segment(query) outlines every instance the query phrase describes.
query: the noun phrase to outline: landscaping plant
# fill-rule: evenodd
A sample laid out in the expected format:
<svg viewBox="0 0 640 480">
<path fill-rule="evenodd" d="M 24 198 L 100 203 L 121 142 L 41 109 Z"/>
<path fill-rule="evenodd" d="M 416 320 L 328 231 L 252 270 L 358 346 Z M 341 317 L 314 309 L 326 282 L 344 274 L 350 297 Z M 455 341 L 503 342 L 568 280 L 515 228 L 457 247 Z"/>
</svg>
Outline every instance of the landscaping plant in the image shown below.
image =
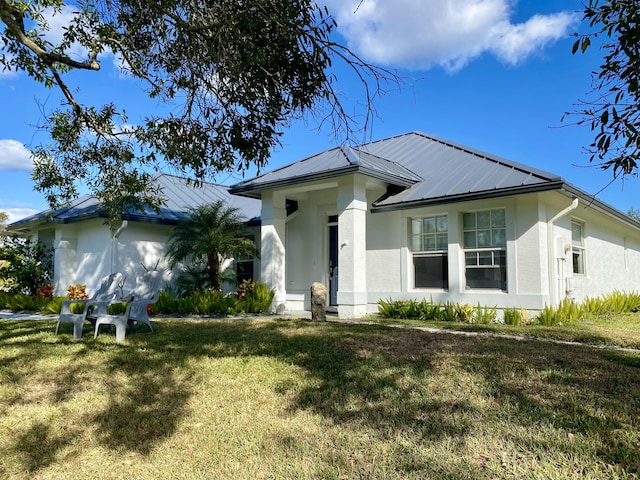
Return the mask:
<svg viewBox="0 0 640 480">
<path fill-rule="evenodd" d="M 0 243 L 0 261 L 4 262 L 0 269 L 0 282 L 5 290 L 11 293 L 19 293 L 29 295 L 37 295 L 41 287 L 50 281 L 52 269 L 52 250 L 39 241 L 34 242 L 29 239 L 14 234 L 4 234 Z"/>
</svg>

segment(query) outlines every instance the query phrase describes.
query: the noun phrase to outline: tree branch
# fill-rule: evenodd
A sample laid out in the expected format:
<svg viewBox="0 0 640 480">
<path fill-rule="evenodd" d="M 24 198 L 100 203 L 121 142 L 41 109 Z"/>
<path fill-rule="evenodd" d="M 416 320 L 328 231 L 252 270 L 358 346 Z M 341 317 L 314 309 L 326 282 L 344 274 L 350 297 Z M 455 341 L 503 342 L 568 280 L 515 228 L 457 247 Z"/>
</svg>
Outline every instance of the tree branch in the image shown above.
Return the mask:
<svg viewBox="0 0 640 480">
<path fill-rule="evenodd" d="M 73 68 L 96 71 L 100 70 L 100 64 L 97 59 L 94 51 L 90 60 L 83 62 L 79 62 L 65 55 L 46 51 L 25 33 L 23 21 L 17 21 L 22 19 L 22 15 L 20 11 L 10 5 L 5 1 L 0 1 L 0 20 L 5 23 L 9 31 L 14 35 L 16 40 L 30 50 L 41 60 L 48 66 L 58 63 L 66 65 Z"/>
</svg>

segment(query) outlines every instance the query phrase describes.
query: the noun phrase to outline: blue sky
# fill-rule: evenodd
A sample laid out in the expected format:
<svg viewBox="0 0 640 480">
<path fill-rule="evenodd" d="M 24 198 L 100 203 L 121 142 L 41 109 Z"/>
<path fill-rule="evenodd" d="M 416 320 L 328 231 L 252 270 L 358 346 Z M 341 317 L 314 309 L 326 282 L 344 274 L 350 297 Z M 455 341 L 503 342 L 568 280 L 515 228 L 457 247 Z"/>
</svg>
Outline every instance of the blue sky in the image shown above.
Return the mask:
<svg viewBox="0 0 640 480">
<path fill-rule="evenodd" d="M 412 131 L 421 131 L 560 175 L 574 185 L 625 212 L 632 208 L 640 208 L 637 177 L 611 183 L 612 173 L 590 165 L 584 149 L 592 140 L 590 128 L 572 125 L 572 118 L 561 122 L 563 113 L 574 110 L 578 100 L 587 98 L 591 87 L 591 73 L 600 64 L 602 53 L 595 47 L 583 54 L 571 55 L 572 33 L 585 29 L 581 22 L 581 0 L 449 0 L 445 9 L 442 2 L 418 2 L 414 0 L 324 0 L 338 21 L 341 40 L 369 61 L 395 70 L 405 79 L 402 88 L 388 93 L 376 102 L 377 117 L 363 140 L 375 140 Z M 56 90 L 47 90 L 23 74 L 5 74 L 0 74 L 0 210 L 9 213 L 11 220 L 48 208 L 42 195 L 34 191 L 27 147 L 47 142 L 46 135 L 36 126 L 42 123 L 41 110 L 57 106 L 60 97 Z M 120 74 L 111 57 L 105 57 L 101 73 L 78 72 L 69 79 L 82 101 L 113 102 L 126 106 L 132 123 L 140 115 L 163 106 L 146 99 L 140 85 Z M 267 171 L 335 146 L 337 140 L 326 130 L 318 131 L 312 120 L 296 122 L 284 133 L 281 146 L 274 151 Z M 358 82 L 341 67 L 336 72 L 341 80 L 337 86 L 355 109 L 362 94 Z M 217 176 L 220 183 L 233 183 L 242 179 L 237 173 Z M 64 23 L 64 16 L 58 16 L 52 24 L 54 29 Z"/>
</svg>

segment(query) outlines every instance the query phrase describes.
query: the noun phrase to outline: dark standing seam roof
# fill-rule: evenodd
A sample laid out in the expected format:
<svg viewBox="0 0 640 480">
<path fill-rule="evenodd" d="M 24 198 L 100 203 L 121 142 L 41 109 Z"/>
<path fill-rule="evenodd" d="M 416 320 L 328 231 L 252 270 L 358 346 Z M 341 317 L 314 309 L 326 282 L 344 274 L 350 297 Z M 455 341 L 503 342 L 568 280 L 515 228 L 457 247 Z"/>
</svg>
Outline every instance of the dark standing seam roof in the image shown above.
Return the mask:
<svg viewBox="0 0 640 480">
<path fill-rule="evenodd" d="M 375 202 L 372 209 L 412 206 L 436 202 L 457 201 L 464 197 L 479 196 L 491 196 L 526 190 L 560 188 L 563 180 L 555 175 L 492 155 L 418 132 L 413 132 L 362 145 L 356 148 L 345 147 L 329 150 L 233 186 L 230 191 L 246 195 L 259 196 L 261 190 L 358 172 L 383 179 L 390 184 L 408 188 Z"/>
<path fill-rule="evenodd" d="M 230 194 L 227 186 L 209 183 L 203 183 L 198 186 L 188 183 L 186 179 L 168 174 L 161 174 L 154 177 L 152 181 L 157 185 L 161 187 L 166 200 L 166 205 L 162 207 L 159 214 L 150 209 L 143 211 L 130 211 L 123 214 L 121 219 L 171 225 L 175 224 L 186 215 L 189 209 L 221 200 L 229 206 L 238 208 L 244 217 L 250 221 L 258 221 L 261 208 L 261 202 L 257 200 Z M 96 197 L 86 196 L 76 200 L 66 207 L 53 211 L 47 210 L 12 223 L 9 227 L 16 229 L 35 222 L 60 223 L 70 223 L 91 218 L 106 218 L 105 214 L 99 207 Z"/>
<path fill-rule="evenodd" d="M 259 197 L 259 191 L 270 188 L 325 179 L 353 173 L 361 173 L 399 185 L 406 186 L 413 184 L 422 180 L 420 176 L 398 162 L 362 150 L 346 146 L 328 150 L 264 174 L 255 178 L 233 185 L 230 192 Z"/>
</svg>

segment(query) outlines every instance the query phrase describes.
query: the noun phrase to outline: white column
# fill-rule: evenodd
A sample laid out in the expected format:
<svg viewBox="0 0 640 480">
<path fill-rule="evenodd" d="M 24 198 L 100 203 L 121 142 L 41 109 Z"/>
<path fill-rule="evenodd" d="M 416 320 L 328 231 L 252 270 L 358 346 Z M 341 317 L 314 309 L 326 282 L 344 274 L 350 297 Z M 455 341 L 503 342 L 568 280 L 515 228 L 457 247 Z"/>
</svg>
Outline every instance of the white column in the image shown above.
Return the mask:
<svg viewBox="0 0 640 480">
<path fill-rule="evenodd" d="M 54 250 L 54 275 L 53 282 L 56 286 L 55 294 L 63 296 L 67 294 L 66 293 L 68 286 L 74 284 L 76 279 L 75 277 L 77 268 L 77 239 L 63 236 L 63 230 L 57 227 L 53 244 Z"/>
<path fill-rule="evenodd" d="M 286 211 L 284 195 L 277 193 L 265 193 L 262 197 L 261 222 L 261 268 L 260 277 L 267 287 L 276 291 L 271 307 L 273 311 L 280 313 L 286 309 L 285 258 L 285 233 Z"/>
<path fill-rule="evenodd" d="M 353 175 L 340 180 L 337 205 L 339 214 L 338 221 L 338 264 L 339 268 L 338 291 L 338 313 L 340 318 L 356 318 L 366 315 L 367 300 L 366 267 L 366 219 L 367 207 L 365 177 Z"/>
</svg>

